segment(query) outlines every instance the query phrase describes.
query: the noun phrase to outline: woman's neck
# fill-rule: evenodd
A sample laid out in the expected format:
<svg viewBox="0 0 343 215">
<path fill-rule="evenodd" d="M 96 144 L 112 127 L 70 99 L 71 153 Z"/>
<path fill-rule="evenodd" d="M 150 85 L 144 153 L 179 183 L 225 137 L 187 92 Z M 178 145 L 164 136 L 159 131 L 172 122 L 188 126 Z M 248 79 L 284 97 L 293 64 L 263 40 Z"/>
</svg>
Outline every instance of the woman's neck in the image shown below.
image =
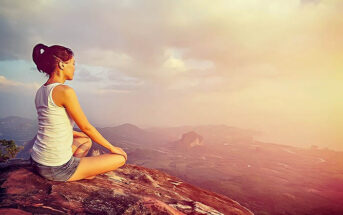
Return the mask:
<svg viewBox="0 0 343 215">
<path fill-rule="evenodd" d="M 53 83 L 58 83 L 56 82 L 64 84 L 65 80 L 56 79 L 55 77 L 55 79 L 51 79 L 49 78 L 44 85 L 52 84 Z"/>
</svg>

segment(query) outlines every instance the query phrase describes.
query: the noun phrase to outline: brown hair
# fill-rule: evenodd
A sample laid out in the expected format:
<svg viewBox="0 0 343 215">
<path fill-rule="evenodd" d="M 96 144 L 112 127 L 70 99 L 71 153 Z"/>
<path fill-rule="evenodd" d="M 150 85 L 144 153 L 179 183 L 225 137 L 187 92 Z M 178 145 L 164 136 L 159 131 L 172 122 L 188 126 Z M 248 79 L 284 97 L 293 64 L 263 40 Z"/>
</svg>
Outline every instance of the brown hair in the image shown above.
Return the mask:
<svg viewBox="0 0 343 215">
<path fill-rule="evenodd" d="M 74 55 L 71 49 L 58 45 L 54 45 L 49 47 L 43 44 L 39 43 L 33 48 L 32 58 L 37 67 L 38 71 L 44 73 L 48 76 L 52 74 L 55 70 L 59 62 L 60 61 L 61 61 L 65 62 L 71 60 Z M 43 53 L 41 53 L 41 50 L 43 50 Z"/>
</svg>

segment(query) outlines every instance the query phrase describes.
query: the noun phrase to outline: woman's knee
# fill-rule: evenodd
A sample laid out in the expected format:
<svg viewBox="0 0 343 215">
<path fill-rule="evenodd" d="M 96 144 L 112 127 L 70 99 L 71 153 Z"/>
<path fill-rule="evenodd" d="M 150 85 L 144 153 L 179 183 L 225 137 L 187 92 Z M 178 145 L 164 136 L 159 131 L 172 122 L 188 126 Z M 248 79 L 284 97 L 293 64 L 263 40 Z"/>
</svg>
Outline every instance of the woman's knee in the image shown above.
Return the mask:
<svg viewBox="0 0 343 215">
<path fill-rule="evenodd" d="M 121 166 L 125 164 L 126 162 L 126 160 L 124 156 L 119 154 L 111 154 L 113 158 L 113 162 L 117 163 L 115 164 L 119 163 Z"/>
<path fill-rule="evenodd" d="M 87 137 L 80 137 L 82 138 L 78 141 L 82 144 L 79 145 L 79 147 L 82 146 L 82 148 L 87 148 L 87 149 L 91 148 L 92 144 L 92 142 L 91 138 Z"/>
<path fill-rule="evenodd" d="M 91 148 L 92 144 L 92 142 L 91 138 L 87 137 L 87 142 L 85 143 L 88 148 Z"/>
</svg>

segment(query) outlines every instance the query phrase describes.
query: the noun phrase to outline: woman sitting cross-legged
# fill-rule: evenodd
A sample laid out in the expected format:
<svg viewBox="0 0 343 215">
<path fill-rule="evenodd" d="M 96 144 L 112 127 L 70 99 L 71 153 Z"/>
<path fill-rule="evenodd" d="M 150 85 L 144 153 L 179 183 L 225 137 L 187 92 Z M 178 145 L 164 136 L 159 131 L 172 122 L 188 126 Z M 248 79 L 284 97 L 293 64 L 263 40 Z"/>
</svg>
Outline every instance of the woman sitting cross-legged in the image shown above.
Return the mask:
<svg viewBox="0 0 343 215">
<path fill-rule="evenodd" d="M 73 80 L 75 68 L 75 61 L 73 52 L 68 48 L 58 45 L 54 45 L 49 47 L 42 44 L 38 44 L 34 47 L 32 56 L 38 70 L 46 74 L 50 78 L 36 91 L 35 104 L 38 116 L 38 130 L 32 150 L 30 159 L 34 170 L 40 175 L 47 179 L 55 181 L 74 181 L 82 179 L 91 179 L 100 174 L 117 169 L 125 164 L 127 159 L 127 154 L 119 147 L 115 147 L 110 143 L 98 132 L 96 128 L 89 123 L 78 101 L 77 95 L 72 87 L 64 84 L 65 80 Z M 92 140 L 110 150 L 110 153 L 90 157 L 86 157 L 92 144 Z M 72 126 L 76 123 L 82 132 L 74 131 Z"/>
</svg>

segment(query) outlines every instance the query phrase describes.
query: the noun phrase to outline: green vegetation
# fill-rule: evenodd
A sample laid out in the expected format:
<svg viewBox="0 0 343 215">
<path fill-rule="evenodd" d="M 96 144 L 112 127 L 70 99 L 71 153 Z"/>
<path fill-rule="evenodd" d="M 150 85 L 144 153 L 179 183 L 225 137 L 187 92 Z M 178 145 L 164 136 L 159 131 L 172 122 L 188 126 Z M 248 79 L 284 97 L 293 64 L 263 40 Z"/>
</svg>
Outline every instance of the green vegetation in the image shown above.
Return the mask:
<svg viewBox="0 0 343 215">
<path fill-rule="evenodd" d="M 19 151 L 22 150 L 23 146 L 20 146 L 18 147 L 13 140 L 9 140 L 3 139 L 1 140 L 0 141 L 0 162 L 3 162 L 9 159 L 14 158 Z"/>
</svg>

